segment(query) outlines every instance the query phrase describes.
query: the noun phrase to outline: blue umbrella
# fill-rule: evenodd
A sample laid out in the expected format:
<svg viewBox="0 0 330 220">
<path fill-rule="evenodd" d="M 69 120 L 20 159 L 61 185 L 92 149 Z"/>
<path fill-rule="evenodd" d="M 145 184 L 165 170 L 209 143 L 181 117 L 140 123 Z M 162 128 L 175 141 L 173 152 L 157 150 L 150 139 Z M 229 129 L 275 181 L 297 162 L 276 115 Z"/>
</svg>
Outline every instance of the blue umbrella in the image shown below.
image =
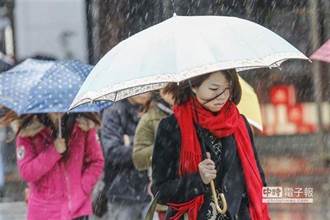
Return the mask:
<svg viewBox="0 0 330 220">
<path fill-rule="evenodd" d="M 19 114 L 58 112 L 67 112 L 69 107 L 82 84 L 92 69 L 92 66 L 84 64 L 78 61 L 73 60 L 67 61 L 48 61 L 32 59 L 27 59 L 27 60 L 0 75 L 0 104 L 3 105 Z M 84 105 L 72 111 L 73 112 L 97 112 L 110 105 L 112 103 L 106 102 L 98 102 L 96 103 Z"/>
</svg>

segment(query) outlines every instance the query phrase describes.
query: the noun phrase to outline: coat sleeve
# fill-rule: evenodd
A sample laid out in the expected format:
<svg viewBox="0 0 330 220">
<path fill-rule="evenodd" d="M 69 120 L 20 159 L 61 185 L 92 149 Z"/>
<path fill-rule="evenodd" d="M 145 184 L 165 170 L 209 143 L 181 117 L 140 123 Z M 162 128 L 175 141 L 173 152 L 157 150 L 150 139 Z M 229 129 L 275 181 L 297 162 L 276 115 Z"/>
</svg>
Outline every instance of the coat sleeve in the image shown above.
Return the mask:
<svg viewBox="0 0 330 220">
<path fill-rule="evenodd" d="M 18 168 L 20 175 L 24 181 L 29 182 L 34 182 L 39 180 L 50 171 L 61 158 L 62 156 L 56 150 L 54 145 L 50 144 L 49 146 L 45 146 L 43 151 L 39 153 L 35 153 L 34 147 L 30 138 L 25 138 L 18 136 L 16 142 L 16 148 L 17 162 Z"/>
<path fill-rule="evenodd" d="M 167 118 L 161 121 L 158 128 L 152 160 L 152 191 L 155 195 L 159 191 L 159 204 L 176 203 L 180 203 L 188 201 L 199 195 L 200 195 L 206 192 L 208 188 L 203 182 L 198 172 L 179 177 L 177 174 L 178 168 L 178 164 L 180 140 L 180 130 L 172 124 L 176 124 L 175 118 L 171 118 L 175 120 L 169 123 Z"/>
<path fill-rule="evenodd" d="M 127 167 L 133 167 L 132 156 L 132 143 L 128 146 L 124 145 L 124 125 L 122 125 L 120 114 L 116 108 L 110 107 L 103 113 L 102 121 L 101 138 L 102 145 L 105 155 L 107 163 L 111 164 L 111 166 L 119 169 Z"/>
<path fill-rule="evenodd" d="M 136 130 L 133 148 L 133 153 L 132 157 L 135 168 L 140 171 L 147 170 L 151 165 L 151 161 L 152 153 L 154 142 L 155 135 L 154 132 L 154 127 L 151 119 L 144 115 L 139 122 L 137 127 Z"/>
<path fill-rule="evenodd" d="M 103 154 L 96 129 L 90 129 L 87 133 L 86 132 L 87 138 L 85 149 L 84 162 L 84 170 L 82 176 L 82 187 L 84 191 L 86 194 L 90 194 L 92 191 L 94 186 L 101 176 L 102 171 L 104 167 L 104 159 Z"/>
<path fill-rule="evenodd" d="M 264 186 L 267 186 L 267 184 L 264 172 L 262 166 L 261 166 L 257 151 L 255 145 L 254 140 L 254 136 L 251 128 L 250 125 L 247 120 L 245 116 L 243 116 L 244 119 L 246 124 L 251 141 L 254 153 L 254 154 L 257 164 L 260 174 Z"/>
</svg>

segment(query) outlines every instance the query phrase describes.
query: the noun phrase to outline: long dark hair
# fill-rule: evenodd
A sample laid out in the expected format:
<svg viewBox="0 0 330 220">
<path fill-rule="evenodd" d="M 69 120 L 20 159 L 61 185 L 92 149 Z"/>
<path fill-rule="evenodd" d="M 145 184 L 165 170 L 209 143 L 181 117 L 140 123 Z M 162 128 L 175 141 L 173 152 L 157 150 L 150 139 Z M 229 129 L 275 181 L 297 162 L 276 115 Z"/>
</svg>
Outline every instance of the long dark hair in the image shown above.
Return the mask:
<svg viewBox="0 0 330 220">
<path fill-rule="evenodd" d="M 92 121 L 98 126 L 100 126 L 100 119 L 98 114 L 96 113 L 71 113 L 69 114 L 65 114 L 62 119 L 62 131 L 63 137 L 65 140 L 66 144 L 68 144 L 70 136 L 71 136 L 74 126 L 78 117 L 83 117 Z M 36 119 L 42 124 L 46 127 L 47 127 L 52 131 L 52 135 L 54 139 L 58 133 L 58 131 L 56 127 L 49 117 L 48 114 L 30 114 L 28 115 L 24 115 L 20 117 L 19 116 L 20 124 L 20 125 L 16 134 L 17 135 L 25 128 L 29 126 L 33 121 L 35 119 Z"/>
<path fill-rule="evenodd" d="M 206 74 L 189 79 L 179 83 L 180 84 L 174 83 L 169 83 L 164 89 L 164 93 L 169 93 L 173 95 L 174 100 L 175 104 L 179 105 L 183 104 L 187 101 L 192 97 L 194 96 L 193 92 L 192 92 L 191 88 L 198 87 L 212 74 L 215 72 L 211 72 Z M 237 70 L 231 69 L 230 70 L 226 70 L 218 71 L 223 73 L 228 81 L 230 85 L 230 96 L 232 101 L 237 105 L 240 101 L 242 93 L 242 90 L 239 81 L 238 75 L 236 71 Z"/>
</svg>

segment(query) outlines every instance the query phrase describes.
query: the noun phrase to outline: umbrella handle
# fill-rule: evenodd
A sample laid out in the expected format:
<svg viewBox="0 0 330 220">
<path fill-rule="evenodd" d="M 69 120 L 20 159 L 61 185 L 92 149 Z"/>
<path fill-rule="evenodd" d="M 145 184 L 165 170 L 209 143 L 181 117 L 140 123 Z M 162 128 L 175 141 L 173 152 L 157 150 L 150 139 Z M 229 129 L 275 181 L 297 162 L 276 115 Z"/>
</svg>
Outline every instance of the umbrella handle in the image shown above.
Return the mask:
<svg viewBox="0 0 330 220">
<path fill-rule="evenodd" d="M 58 138 L 62 138 L 62 125 L 61 122 L 62 124 L 61 118 L 59 115 L 58 124 Z"/>
<path fill-rule="evenodd" d="M 216 193 L 214 181 L 212 180 L 210 183 L 212 193 L 213 201 L 214 201 L 217 212 L 221 214 L 225 214 L 227 210 L 228 209 L 227 204 L 225 197 L 223 193 L 220 193 L 220 198 L 223 205 L 223 207 L 222 209 L 219 205 L 217 193 Z"/>
</svg>

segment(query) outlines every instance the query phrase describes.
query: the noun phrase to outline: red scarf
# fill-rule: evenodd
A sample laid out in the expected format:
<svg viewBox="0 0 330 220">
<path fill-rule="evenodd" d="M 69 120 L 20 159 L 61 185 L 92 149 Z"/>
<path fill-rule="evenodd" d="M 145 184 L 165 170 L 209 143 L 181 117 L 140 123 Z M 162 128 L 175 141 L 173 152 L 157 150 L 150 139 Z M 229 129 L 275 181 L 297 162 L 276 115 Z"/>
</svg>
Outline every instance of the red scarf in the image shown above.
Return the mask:
<svg viewBox="0 0 330 220">
<path fill-rule="evenodd" d="M 223 107 L 218 114 L 215 115 L 211 112 L 207 110 L 195 99 L 195 106 L 198 116 L 200 126 L 207 129 L 215 136 L 219 138 L 225 137 L 233 134 L 236 141 L 237 151 L 242 165 L 249 203 L 249 212 L 252 220 L 269 220 L 268 205 L 262 202 L 262 189 L 263 185 L 254 155 L 253 149 L 244 118 L 240 114 L 235 104 L 231 102 L 227 102 Z M 184 104 L 174 107 L 174 114 L 180 127 L 181 135 L 180 161 L 179 176 L 198 172 L 198 165 L 202 160 L 202 155 L 201 148 L 194 125 L 194 120 L 193 99 Z M 177 220 L 187 212 L 189 220 L 197 220 L 199 210 L 204 201 L 204 195 L 196 197 L 188 202 L 176 204 L 168 204 L 171 208 L 177 211 L 176 215 L 170 218 L 172 220 Z"/>
</svg>

